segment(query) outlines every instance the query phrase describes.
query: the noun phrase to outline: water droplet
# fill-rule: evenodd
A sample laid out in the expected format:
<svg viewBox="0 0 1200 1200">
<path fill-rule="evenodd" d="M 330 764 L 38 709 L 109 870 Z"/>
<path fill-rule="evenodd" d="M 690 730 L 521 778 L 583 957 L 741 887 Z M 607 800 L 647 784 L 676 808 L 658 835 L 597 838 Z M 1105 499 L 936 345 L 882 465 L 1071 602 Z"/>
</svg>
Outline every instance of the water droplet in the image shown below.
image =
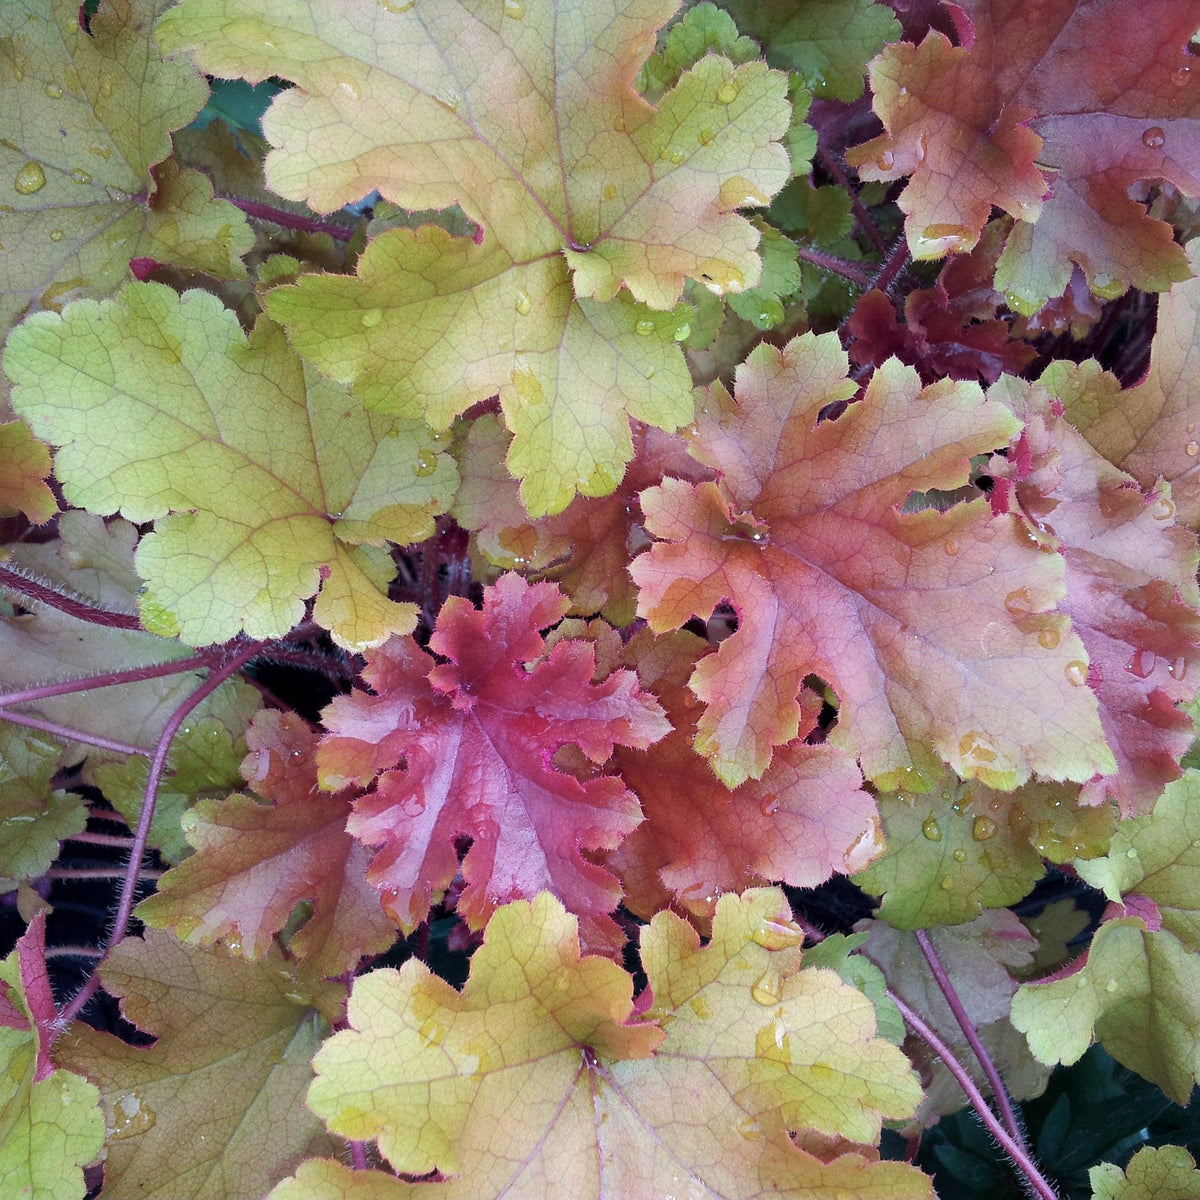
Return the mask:
<svg viewBox="0 0 1200 1200">
<path fill-rule="evenodd" d="M 683 152 L 666 146 L 660 154 L 660 159 L 667 161 L 675 165 L 681 165 L 685 160 L 685 156 Z"/>
<path fill-rule="evenodd" d="M 764 918 L 751 934 L 752 940 L 757 944 L 771 951 L 777 951 L 801 945 L 804 939 L 804 932 L 795 921 L 786 919 Z"/>
<path fill-rule="evenodd" d="M 960 739 L 959 748 L 960 754 L 966 758 L 972 758 L 981 763 L 990 763 L 995 761 L 997 757 L 996 753 L 990 746 L 982 734 L 977 731 L 970 731 Z"/>
<path fill-rule="evenodd" d="M 642 336 L 650 336 L 655 330 L 655 324 L 653 320 L 647 319 L 642 319 L 637 321 L 635 328 L 636 332 Z"/>
<path fill-rule="evenodd" d="M 703 146 L 711 145 L 715 137 L 714 131 L 710 128 L 703 128 L 697 136 L 698 143 Z"/>
<path fill-rule="evenodd" d="M 504 14 L 511 19 L 518 20 L 522 19 L 525 14 L 526 8 L 524 0 L 504 0 Z"/>
<path fill-rule="evenodd" d="M 782 979 L 778 970 L 769 966 L 759 977 L 751 987 L 751 995 L 755 1002 L 763 1006 L 771 1006 L 780 1002 L 782 995 Z"/>
<path fill-rule="evenodd" d="M 1073 686 L 1082 686 L 1087 682 L 1088 665 L 1083 660 L 1072 660 L 1066 664 L 1065 673 L 1069 683 Z"/>
<path fill-rule="evenodd" d="M 986 815 L 981 815 L 976 817 L 972 827 L 972 837 L 977 841 L 985 841 L 995 836 L 998 828 L 996 822 Z"/>
<path fill-rule="evenodd" d="M 894 154 L 890 149 L 885 149 L 875 158 L 874 163 L 875 167 L 881 171 L 886 171 L 892 169 L 895 161 Z"/>
<path fill-rule="evenodd" d="M 532 306 L 532 301 L 528 293 L 522 289 L 517 289 L 515 297 L 515 308 L 518 314 L 522 316 L 526 316 L 530 313 Z"/>
<path fill-rule="evenodd" d="M 947 891 L 954 889 L 954 880 L 949 876 L 943 876 L 939 883 L 940 890 Z"/>
<path fill-rule="evenodd" d="M 603 190 L 603 196 L 605 200 L 612 200 L 616 198 L 618 193 L 618 190 L 615 184 L 606 184 Z"/>
<path fill-rule="evenodd" d="M 381 324 L 383 317 L 382 310 L 377 308 L 367 309 L 362 315 L 361 320 L 362 326 L 366 328 L 375 328 Z"/>
<path fill-rule="evenodd" d="M 24 164 L 15 177 L 14 188 L 19 194 L 28 195 L 35 193 L 45 186 L 46 180 L 43 169 L 39 163 L 33 161 L 29 161 Z"/>
<path fill-rule="evenodd" d="M 740 88 L 737 82 L 733 79 L 729 79 L 720 85 L 715 96 L 719 102 L 726 105 L 731 104 L 738 96 Z"/>
<path fill-rule="evenodd" d="M 418 477 L 426 478 L 434 474 L 437 469 L 437 454 L 432 450 L 424 447 L 419 450 L 416 463 L 413 467 L 413 474 Z"/>
<path fill-rule="evenodd" d="M 1200 444 L 1193 440 L 1188 442 L 1185 448 L 1187 454 L 1191 457 L 1196 457 L 1200 452 Z"/>
<path fill-rule="evenodd" d="M 1076 985 L 1077 989 L 1082 990 L 1088 986 L 1088 980 L 1086 975 L 1081 972 L 1076 979 Z"/>
<path fill-rule="evenodd" d="M 1022 587 L 1009 592 L 1004 599 L 1004 606 L 1011 615 L 1018 616 L 1026 616 L 1033 612 L 1035 607 L 1033 599 L 1027 588 Z"/>
<path fill-rule="evenodd" d="M 934 842 L 938 842 L 942 840 L 942 831 L 938 822 L 935 817 L 931 816 L 924 820 L 922 824 L 922 832 L 925 838 Z"/>
<path fill-rule="evenodd" d="M 104 160 L 108 160 L 111 154 L 111 147 L 103 145 L 97 144 L 86 147 L 89 153 Z"/>
<path fill-rule="evenodd" d="M 1093 293 L 1102 299 L 1109 300 L 1114 299 L 1123 294 L 1126 289 L 1124 282 L 1114 277 L 1102 274 L 1094 277 L 1089 284 Z"/>
<path fill-rule="evenodd" d="M 1174 73 L 1172 81 L 1176 87 L 1183 87 L 1190 81 L 1191 69 L 1188 65 L 1182 65 Z"/>
<path fill-rule="evenodd" d="M 1126 852 L 1126 857 L 1129 859 L 1135 859 L 1139 857 L 1139 853 L 1136 847 L 1130 846 Z"/>
<path fill-rule="evenodd" d="M 1156 659 L 1153 652 L 1143 649 L 1139 649 L 1134 652 L 1126 666 L 1127 670 L 1139 678 L 1144 679 L 1150 676 L 1154 670 L 1156 663 Z"/>
<path fill-rule="evenodd" d="M 959 253 L 969 251 L 977 240 L 977 234 L 969 227 L 958 224 L 939 223 L 927 226 L 921 232 L 918 246 L 915 253 L 923 257 L 935 257 L 943 253 Z"/>
<path fill-rule="evenodd" d="M 399 14 L 405 13 L 414 7 L 416 0 L 379 0 L 380 6 L 390 13 Z"/>
<path fill-rule="evenodd" d="M 740 1121 L 737 1126 L 737 1130 L 740 1135 L 747 1140 L 761 1140 L 764 1136 L 758 1121 L 752 1117 L 748 1116 Z"/>
<path fill-rule="evenodd" d="M 957 556 L 960 551 L 959 544 L 953 539 L 948 539 L 943 546 L 944 551 L 949 557 Z"/>
<path fill-rule="evenodd" d="M 689 1002 L 689 1006 L 699 1019 L 704 1020 L 711 1018 L 712 1012 L 710 1007 L 704 997 L 700 996 L 695 996 Z"/>
<path fill-rule="evenodd" d="M 130 1093 L 113 1102 L 111 1125 L 107 1132 L 109 1142 L 143 1134 L 153 1127 L 156 1122 L 156 1114 L 137 1093 Z"/>
<path fill-rule="evenodd" d="M 769 792 L 765 794 L 760 802 L 760 810 L 764 816 L 771 816 L 778 810 L 779 802 L 777 794 L 773 792 Z"/>
<path fill-rule="evenodd" d="M 431 1017 L 419 1027 L 419 1035 L 426 1046 L 434 1046 L 439 1045 L 443 1042 L 447 1031 L 444 1025 Z"/>
<path fill-rule="evenodd" d="M 432 96 L 437 103 L 448 111 L 455 112 L 458 106 L 461 102 L 461 96 L 456 92 L 452 90 L 439 94 Z"/>
<path fill-rule="evenodd" d="M 685 322 L 676 327 L 673 336 L 674 340 L 678 342 L 685 341 L 690 335 L 691 331 L 689 323 Z"/>
<path fill-rule="evenodd" d="M 59 99 L 63 97 L 64 93 L 62 86 L 54 82 L 46 83 L 43 89 L 44 93 L 48 98 L 55 99 Z"/>
<path fill-rule="evenodd" d="M 1176 512 L 1176 507 L 1172 500 L 1164 496 L 1159 496 L 1151 507 L 1151 516 L 1156 520 L 1163 521 L 1168 520 L 1174 517 Z"/>
<path fill-rule="evenodd" d="M 956 862 L 962 863 L 966 861 L 967 855 L 965 849 L 959 848 L 953 852 L 953 857 Z"/>
<path fill-rule="evenodd" d="M 1181 681 L 1186 678 L 1188 667 L 1188 662 L 1184 657 L 1178 657 L 1169 666 L 1168 670 L 1170 675 L 1175 679 Z"/>
<path fill-rule="evenodd" d="M 1142 133 L 1142 142 L 1147 148 L 1156 150 L 1162 148 L 1165 143 L 1165 134 L 1163 128 L 1156 126 L 1151 126 Z"/>
<path fill-rule="evenodd" d="M 84 169 L 76 167 L 70 170 L 69 174 L 73 182 L 82 185 L 89 185 L 92 181 L 92 176 Z"/>
<path fill-rule="evenodd" d="M 53 229 L 49 235 L 50 240 L 56 243 L 62 240 L 65 232 L 61 229 Z"/>
<path fill-rule="evenodd" d="M 527 405 L 537 405 L 543 403 L 545 399 L 544 391 L 538 378 L 530 371 L 518 368 L 512 372 L 513 385 L 520 399 Z"/>
</svg>

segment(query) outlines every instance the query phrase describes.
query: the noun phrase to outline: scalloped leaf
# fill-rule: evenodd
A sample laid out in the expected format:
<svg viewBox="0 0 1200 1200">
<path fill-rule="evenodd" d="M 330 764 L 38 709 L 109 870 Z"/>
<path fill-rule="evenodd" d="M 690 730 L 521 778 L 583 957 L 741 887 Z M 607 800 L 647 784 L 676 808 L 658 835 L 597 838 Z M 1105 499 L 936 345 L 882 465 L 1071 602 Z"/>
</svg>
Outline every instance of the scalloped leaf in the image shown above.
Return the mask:
<svg viewBox="0 0 1200 1200">
<path fill-rule="evenodd" d="M 735 399 L 718 383 L 709 388 L 692 453 L 719 472 L 719 483 L 692 485 L 669 479 L 641 496 L 648 531 L 661 541 L 632 563 L 641 614 L 657 633 L 709 615 L 724 600 L 738 612 L 739 626 L 692 674 L 691 690 L 706 703 L 695 743 L 727 785 L 762 776 L 775 748 L 798 735 L 800 685 L 806 674 L 817 674 L 836 690 L 841 707 L 829 741 L 859 757 L 865 775 L 883 789 L 927 786 L 937 771 L 929 746 L 964 776 L 1009 789 L 1036 772 L 1052 778 L 1082 780 L 1114 769 L 1098 720 L 1094 695 L 1073 683 L 1069 664 L 1086 657 L 1080 641 L 1052 609 L 1062 590 L 1062 561 L 1034 550 L 1011 517 L 992 519 L 983 498 L 942 511 L 901 512 L 911 492 L 959 488 L 968 482 L 971 456 L 1008 442 L 1020 425 L 1001 405 L 984 402 L 976 385 L 944 381 L 922 390 L 912 369 L 891 361 L 875 372 L 863 398 L 836 419 L 823 419 L 826 406 L 855 395 L 837 336 L 804 334 L 780 350 L 763 344 L 737 369 Z M 1049 646 L 1028 625 L 1032 614 L 1058 638 Z"/>
<path fill-rule="evenodd" d="M 1194 131 L 1200 111 L 1200 76 L 1191 68 L 1189 48 L 1200 18 L 1196 0 L 1160 0 L 1149 23 L 1137 5 L 1086 5 L 1074 0 L 1049 0 L 1035 12 L 996 0 L 961 0 L 952 10 L 960 41 L 955 47 L 943 33 L 930 31 L 918 47 L 902 41 L 887 47 L 870 65 L 873 105 L 887 132 L 847 154 L 865 180 L 892 180 L 911 175 L 899 200 L 913 257 L 932 258 L 973 248 L 994 204 L 1017 219 L 997 269 L 997 286 L 1027 315 L 1067 288 L 1073 264 L 1081 266 L 1094 293 L 1111 299 L 1129 286 L 1160 292 L 1191 275 L 1182 250 L 1174 243 L 1170 226 L 1151 217 L 1128 193 L 1139 181 L 1167 180 L 1189 197 L 1200 195 L 1200 144 Z"/>
<path fill-rule="evenodd" d="M 303 1094 L 313 1075 L 310 1060 L 338 1013 L 346 989 L 332 983 L 302 986 L 276 949 L 259 963 L 184 946 L 168 935 L 150 931 L 144 940 L 126 939 L 100 968 L 106 990 L 121 998 L 124 1016 L 144 1032 L 158 1035 L 152 1047 L 136 1047 L 77 1022 L 66 1029 L 55 1048 L 58 1061 L 89 1076 L 99 1085 L 108 1120 L 105 1190 L 112 1196 L 132 1195 L 151 1200 L 258 1200 L 303 1154 L 328 1147 L 317 1120 L 303 1105 Z"/>
<path fill-rule="evenodd" d="M 454 839 L 467 833 L 475 840 L 461 867 L 466 884 L 457 907 L 473 928 L 482 927 L 497 904 L 551 887 L 584 920 L 590 944 L 620 944 L 608 915 L 621 898 L 614 876 L 584 857 L 583 852 L 613 848 L 641 819 L 637 799 L 611 774 L 577 778 L 556 766 L 554 755 L 565 745 L 577 746 L 592 763 L 603 764 L 618 744 L 644 748 L 664 737 L 670 727 L 654 699 L 642 691 L 633 672 L 619 669 L 597 683 L 594 648 L 586 642 L 559 640 L 548 653 L 540 631 L 562 619 L 569 603 L 557 587 L 508 574 L 486 589 L 481 613 L 454 596 L 441 609 L 429 648 L 444 661 L 438 662 L 410 639 L 394 639 L 368 657 L 364 678 L 376 694 L 337 697 L 322 714 L 328 732 L 317 754 L 321 785 L 334 789 L 378 779 L 374 790 L 356 799 L 348 829 L 365 844 L 379 847 L 367 878 L 383 891 L 385 909 L 408 931 L 424 919 L 434 895 L 445 890 L 459 869 Z"/>
<path fill-rule="evenodd" d="M 305 370 L 277 327 L 262 319 L 248 337 L 214 297 L 198 290 L 180 296 L 163 285 L 127 284 L 112 301 L 71 304 L 62 316 L 37 313 L 9 337 L 4 364 L 15 385 L 12 404 L 40 436 L 60 447 L 55 468 L 69 502 L 98 513 L 120 512 L 134 522 L 156 521 L 156 530 L 142 539 L 135 562 L 148 587 L 139 604 L 145 624 L 196 645 L 225 640 L 243 631 L 260 638 L 283 635 L 301 618 L 306 600 L 320 588 L 313 615 L 346 648 L 363 649 L 414 626 L 415 609 L 386 599 L 391 559 L 367 552 L 386 541 L 419 541 L 433 532 L 433 515 L 448 507 L 457 478 L 453 463 L 428 446 L 425 426 L 368 414 L 343 389 Z"/>
<path fill-rule="evenodd" d="M 1132 1157 L 1124 1170 L 1112 1163 L 1102 1163 L 1089 1169 L 1089 1180 L 1092 1186 L 1094 1200 L 1191 1200 L 1200 1190 L 1200 1173 L 1192 1156 L 1181 1146 L 1167 1145 L 1156 1147 L 1143 1147 Z"/>
<path fill-rule="evenodd" d="M 266 805 L 247 795 L 202 801 L 184 817 L 183 828 L 195 853 L 160 879 L 157 893 L 138 905 L 137 916 L 152 928 L 167 928 L 189 944 L 210 945 L 220 937 L 229 948 L 257 960 L 267 953 L 297 904 L 311 901 L 312 915 L 288 942 L 288 949 L 315 975 L 334 976 L 357 967 L 361 955 L 383 953 L 397 937 L 396 928 L 381 910 L 378 893 L 365 881 L 369 852 L 346 832 L 350 797 L 320 792 L 314 756 L 318 737 L 297 714 L 263 711 L 245 735 L 249 749 L 241 770 Z"/>
<path fill-rule="evenodd" d="M 906 1061 L 895 1047 L 874 1037 L 873 1005 L 830 971 L 797 972 L 800 935 L 778 890 L 723 897 L 707 948 L 681 919 L 661 913 L 643 934 L 643 957 L 663 1031 L 650 1023 L 632 1023 L 632 980 L 610 960 L 580 956 L 575 921 L 550 895 L 502 907 L 493 916 L 461 994 L 414 961 L 358 979 L 350 1001 L 350 1029 L 335 1035 L 318 1055 L 309 1105 L 345 1136 L 376 1139 L 386 1160 L 410 1175 L 438 1167 L 450 1177 L 438 1182 L 390 1186 L 370 1175 L 360 1186 L 331 1164 L 310 1164 L 273 1194 L 276 1200 L 302 1195 L 299 1179 L 351 1196 L 543 1197 L 549 1188 L 583 1197 L 668 1194 L 681 1183 L 697 1200 L 770 1194 L 795 1198 L 846 1189 L 847 1194 L 919 1199 L 932 1196 L 928 1180 L 904 1164 L 873 1162 L 853 1152 L 822 1162 L 791 1143 L 786 1124 L 814 1122 L 818 1128 L 877 1138 L 881 1115 L 909 1112 L 920 1094 Z"/>
<path fill-rule="evenodd" d="M 688 276 L 728 291 L 755 285 L 759 276 L 758 233 L 736 208 L 766 204 L 788 175 L 786 78 L 757 61 L 738 66 L 715 54 L 701 59 L 653 107 L 634 90 L 634 76 L 679 0 L 597 7 L 583 0 L 521 0 L 517 6 L 481 8 L 455 0 L 426 0 L 420 9 L 355 0 L 339 9 L 314 9 L 302 23 L 284 0 L 186 0 L 160 20 L 156 36 L 167 49 L 191 47 L 205 70 L 255 79 L 280 74 L 299 85 L 278 95 L 264 119 L 264 132 L 277 148 L 267 160 L 267 181 L 281 194 L 328 211 L 373 190 L 409 210 L 458 206 L 480 227 L 480 238 L 454 238 L 434 227 L 390 231 L 371 243 L 354 279 L 310 277 L 269 294 L 265 303 L 302 353 L 373 405 L 444 428 L 457 413 L 497 392 L 514 441 L 508 460 L 532 515 L 560 512 L 577 492 L 600 496 L 613 490 L 631 456 L 628 416 L 674 430 L 691 418 L 685 362 L 672 337 L 685 312 L 673 312 Z M 639 304 L 604 307 L 624 286 Z"/>
<path fill-rule="evenodd" d="M 0 210 L 0 242 L 4 247 L 4 282 L 0 290 L 0 330 L 30 306 L 59 310 L 69 298 L 106 296 L 129 278 L 130 260 L 145 257 L 229 279 L 247 277 L 241 257 L 254 242 L 243 213 L 226 200 L 214 200 L 211 184 L 200 174 L 168 163 L 151 170 L 171 153 L 170 131 L 187 124 L 203 106 L 208 89 L 190 62 L 162 59 L 149 37 L 151 25 L 170 0 L 108 0 L 90 19 L 90 34 L 81 27 L 76 0 L 11 0 L 0 7 L 0 105 L 9 116 L 0 148 L 0 178 L 12 181 Z"/>
</svg>

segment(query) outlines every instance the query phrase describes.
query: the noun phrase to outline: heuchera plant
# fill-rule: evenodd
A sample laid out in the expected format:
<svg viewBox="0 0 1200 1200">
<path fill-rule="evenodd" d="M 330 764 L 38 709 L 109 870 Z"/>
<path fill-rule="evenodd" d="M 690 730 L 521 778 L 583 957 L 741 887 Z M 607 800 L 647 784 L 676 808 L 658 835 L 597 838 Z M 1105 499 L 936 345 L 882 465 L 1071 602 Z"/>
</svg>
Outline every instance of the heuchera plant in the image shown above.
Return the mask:
<svg viewBox="0 0 1200 1200">
<path fill-rule="evenodd" d="M 1134 1085 L 1183 1106 L 1200 1076 L 1200 774 L 1189 768 L 1200 666 L 1200 251 L 1200 0 L 610 0 L 9 0 L 0 7 L 0 407 L 0 881 L 10 953 L 0 963 L 0 1195 L 38 1200 L 390 1200 L 576 1197 L 580 1200 L 923 1200 L 977 1194 L 1195 1200 L 1200 1174 L 1184 1146 L 1151 1144 L 1144 1117 L 1081 1152 L 1057 1103 L 1035 1142 L 1021 1110 L 1097 1040 Z M 1007 1165 L 929 1138 L 968 1105 Z M 82 883 L 116 904 L 95 928 Z"/>
</svg>

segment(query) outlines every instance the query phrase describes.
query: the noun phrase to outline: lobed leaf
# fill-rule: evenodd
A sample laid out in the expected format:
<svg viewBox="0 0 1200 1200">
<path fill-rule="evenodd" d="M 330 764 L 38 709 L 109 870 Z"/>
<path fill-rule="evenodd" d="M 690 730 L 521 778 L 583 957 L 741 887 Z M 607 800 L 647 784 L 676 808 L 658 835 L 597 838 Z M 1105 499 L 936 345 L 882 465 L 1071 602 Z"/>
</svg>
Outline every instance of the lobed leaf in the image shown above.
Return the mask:
<svg viewBox="0 0 1200 1200">
<path fill-rule="evenodd" d="M 601 496 L 613 490 L 632 454 L 628 416 L 673 430 L 691 418 L 689 382 L 674 332 L 687 317 L 675 308 L 688 276 L 724 292 L 754 285 L 759 276 L 758 233 L 735 209 L 766 204 L 787 178 L 785 78 L 755 61 L 738 66 L 714 54 L 699 60 L 653 108 L 635 91 L 633 78 L 678 0 L 626 0 L 613 10 L 577 0 L 524 0 L 512 9 L 446 0 L 423 4 L 421 12 L 369 0 L 313 11 L 298 25 L 293 8 L 277 0 L 188 0 L 161 19 L 156 34 L 164 48 L 192 47 L 204 69 L 256 79 L 279 73 L 299 85 L 278 95 L 264 119 L 265 134 L 278 147 L 267 160 L 267 181 L 281 194 L 328 211 L 377 188 L 385 198 L 411 210 L 458 206 L 480 227 L 480 238 L 454 238 L 435 227 L 390 231 L 368 246 L 356 278 L 309 277 L 267 295 L 267 308 L 303 354 L 374 406 L 444 428 L 456 414 L 497 392 L 514 441 L 508 461 L 532 515 L 560 512 L 577 492 Z M 624 287 L 638 304 L 604 307 Z"/>
<path fill-rule="evenodd" d="M 887 47 L 871 64 L 873 104 L 887 131 L 847 155 L 864 179 L 889 180 L 912 176 L 900 198 L 911 253 L 920 260 L 973 248 L 994 204 L 1017 219 L 997 269 L 997 286 L 1010 297 L 1010 306 L 1029 314 L 1063 292 L 1077 263 L 1095 294 L 1111 299 L 1130 286 L 1162 292 L 1191 273 L 1167 223 L 1151 218 L 1129 192 L 1140 181 L 1165 179 L 1189 197 L 1200 194 L 1200 154 L 1196 132 L 1200 108 L 1200 81 L 1188 60 L 1200 13 L 1196 0 L 1160 0 L 1148 22 L 1138 7 L 1111 0 L 1098 4 L 1053 0 L 1035 11 L 1000 0 L 964 0 L 951 9 L 961 44 L 956 46 L 940 31 L 929 32 L 918 47 L 902 41 Z"/>
<path fill-rule="evenodd" d="M 456 479 L 453 466 L 427 445 L 423 425 L 369 415 L 342 389 L 305 370 L 276 326 L 262 320 L 247 339 L 233 315 L 204 291 L 179 295 L 159 284 L 129 284 L 112 301 L 75 303 L 63 315 L 37 314 L 12 334 L 3 361 L 15 384 L 13 402 L 39 435 L 60 447 L 55 468 L 69 502 L 101 514 L 120 512 L 134 522 L 156 521 L 156 529 L 139 543 L 136 568 L 148 584 L 140 603 L 144 623 L 194 644 L 223 641 L 242 631 L 258 637 L 280 636 L 300 620 L 306 599 L 320 588 L 313 615 L 347 648 L 380 644 L 392 631 L 411 629 L 416 613 L 383 595 L 388 576 L 369 547 L 421 539 L 432 533 L 434 515 L 448 505 Z"/>
<path fill-rule="evenodd" d="M 0 105 L 9 116 L 0 148 L 0 176 L 11 181 L 0 215 L 0 244 L 4 244 L 5 278 L 0 290 L 0 328 L 6 329 L 26 308 L 60 310 L 68 299 L 106 296 L 129 278 L 130 260 L 144 257 L 234 280 L 247 277 L 241 258 L 254 239 L 243 215 L 227 200 L 214 200 L 212 187 L 202 175 L 162 161 L 171 153 L 170 131 L 188 123 L 204 104 L 207 90 L 200 74 L 186 61 L 162 58 L 150 40 L 150 26 L 170 0 L 111 0 L 99 7 L 84 30 L 75 0 L 11 0 L 0 11 Z"/>
<path fill-rule="evenodd" d="M 1082 780 L 1114 769 L 1101 733 L 1094 698 L 1070 665 L 1085 660 L 1082 645 L 1052 608 L 1062 593 L 1062 563 L 1033 549 L 1010 518 L 992 519 L 982 499 L 941 511 L 901 512 L 912 491 L 955 489 L 968 481 L 971 456 L 1008 441 L 1020 426 L 1001 406 L 984 402 L 973 386 L 945 381 L 921 391 L 912 369 L 890 362 L 874 374 L 863 398 L 837 419 L 822 419 L 827 406 L 854 396 L 836 336 L 801 335 L 781 350 L 761 345 L 737 371 L 736 400 L 719 384 L 710 387 L 693 453 L 720 473 L 719 483 L 687 484 L 670 479 L 641 495 L 648 531 L 660 540 L 630 567 L 639 589 L 639 611 L 656 631 L 674 628 L 728 600 L 739 614 L 738 630 L 697 666 L 690 687 L 706 705 L 695 743 L 727 785 L 762 776 L 775 748 L 798 735 L 800 684 L 813 673 L 836 689 L 841 707 L 829 741 L 859 757 L 865 775 L 884 789 L 932 775 L 929 746 L 959 773 L 995 787 L 1011 788 L 1036 771 L 1050 778 Z M 1030 620 L 1055 633 L 1052 645 L 1032 630 Z"/>
<path fill-rule="evenodd" d="M 407 930 L 423 920 L 433 897 L 451 883 L 459 867 L 454 839 L 468 833 L 474 841 L 461 866 L 466 885 L 457 907 L 474 929 L 482 926 L 497 904 L 550 888 L 584 920 L 587 939 L 616 948 L 615 928 L 607 916 L 621 898 L 615 877 L 583 856 L 585 851 L 610 849 L 642 819 L 636 798 L 611 774 L 580 779 L 557 767 L 553 757 L 565 745 L 577 746 L 592 763 L 604 764 L 617 744 L 645 748 L 670 730 L 658 704 L 641 690 L 632 671 L 620 670 L 595 683 L 595 655 L 589 643 L 559 640 L 548 653 L 539 631 L 563 618 L 568 603 L 555 584 L 530 584 L 510 573 L 485 590 L 482 613 L 455 597 L 442 607 L 429 648 L 445 661 L 438 663 L 410 639 L 394 639 L 369 657 L 363 677 L 376 694 L 336 698 L 322 715 L 328 733 L 317 753 L 321 784 L 333 790 L 379 777 L 374 790 L 356 799 L 348 828 L 358 839 L 379 849 L 367 878 L 384 892 L 384 908 Z"/>
</svg>

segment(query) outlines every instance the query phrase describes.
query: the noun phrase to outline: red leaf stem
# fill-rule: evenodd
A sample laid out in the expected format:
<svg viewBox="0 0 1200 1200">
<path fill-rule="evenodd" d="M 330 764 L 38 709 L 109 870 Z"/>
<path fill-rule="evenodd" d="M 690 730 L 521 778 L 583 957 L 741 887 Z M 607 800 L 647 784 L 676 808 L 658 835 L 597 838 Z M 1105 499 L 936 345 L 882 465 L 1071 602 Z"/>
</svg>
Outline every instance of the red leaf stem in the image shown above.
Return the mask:
<svg viewBox="0 0 1200 1200">
<path fill-rule="evenodd" d="M 338 241 L 349 242 L 354 235 L 354 230 L 343 226 L 293 213 L 264 204 L 232 196 L 222 197 L 248 215 L 257 219 L 271 222 L 282 227 L 312 233 L 324 233 Z"/>
<path fill-rule="evenodd" d="M 5 710 L 0 715 L 0 719 L 43 732 L 62 739 L 91 745 L 120 754 L 150 757 L 152 751 L 128 743 L 83 731 L 27 714 Z"/>
<path fill-rule="evenodd" d="M 822 165 L 835 183 L 846 191 L 850 199 L 852 209 L 860 227 L 865 232 L 881 255 L 886 254 L 886 244 L 877 226 L 849 180 L 846 172 L 836 157 L 823 147 L 818 146 L 818 157 Z"/>
<path fill-rule="evenodd" d="M 0 694 L 0 708 L 83 691 L 88 691 L 170 675 L 211 666 L 218 652 L 210 649 L 187 658 L 49 684 L 29 688 L 14 692 Z"/>
<path fill-rule="evenodd" d="M 137 630 L 143 629 L 139 617 L 100 608 L 32 578 L 19 568 L 10 563 L 0 565 L 0 585 L 28 598 L 38 601 L 81 620 L 109 627 Z"/>
</svg>

